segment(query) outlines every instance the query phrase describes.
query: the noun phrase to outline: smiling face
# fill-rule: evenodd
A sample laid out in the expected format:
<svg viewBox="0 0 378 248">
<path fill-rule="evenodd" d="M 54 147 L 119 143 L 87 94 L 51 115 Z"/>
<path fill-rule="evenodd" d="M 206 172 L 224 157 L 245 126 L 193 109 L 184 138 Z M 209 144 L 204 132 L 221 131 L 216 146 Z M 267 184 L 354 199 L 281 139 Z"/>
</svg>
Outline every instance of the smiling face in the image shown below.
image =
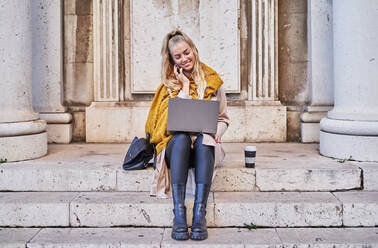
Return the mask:
<svg viewBox="0 0 378 248">
<path fill-rule="evenodd" d="M 180 41 L 174 45 L 170 48 L 170 54 L 174 62 L 180 66 L 184 71 L 188 72 L 192 72 L 194 66 L 195 58 L 194 54 L 188 43 L 184 41 Z"/>
</svg>

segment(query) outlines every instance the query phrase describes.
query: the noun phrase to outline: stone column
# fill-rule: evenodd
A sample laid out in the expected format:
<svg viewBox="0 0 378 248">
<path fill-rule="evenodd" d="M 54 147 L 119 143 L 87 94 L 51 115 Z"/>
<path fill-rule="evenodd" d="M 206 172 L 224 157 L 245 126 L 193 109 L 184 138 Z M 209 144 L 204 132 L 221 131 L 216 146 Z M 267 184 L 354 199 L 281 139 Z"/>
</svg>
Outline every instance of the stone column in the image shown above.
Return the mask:
<svg viewBox="0 0 378 248">
<path fill-rule="evenodd" d="M 278 99 L 278 61 L 277 53 L 278 55 L 277 46 L 277 29 L 278 13 L 277 0 L 255 0 L 251 2 L 252 12 L 252 18 L 251 22 L 252 24 L 251 47 L 252 51 L 251 66 L 251 78 L 248 90 L 248 100 L 267 101 L 274 101 Z"/>
<path fill-rule="evenodd" d="M 70 113 L 67 113 L 67 108 L 62 105 L 63 99 L 63 36 L 62 1 L 58 0 L 32 0 L 32 19 L 33 35 L 32 39 L 33 51 L 33 105 L 36 111 L 40 112 L 40 117 L 47 121 L 48 143 L 70 143 L 72 139 L 72 117 Z"/>
<path fill-rule="evenodd" d="M 47 144 L 46 121 L 39 119 L 38 113 L 34 112 L 32 105 L 32 42 L 31 1 L 27 0 L 2 0 L 0 6 L 0 15 L 1 19 L 0 32 L 0 84 L 3 88 L 0 92 L 0 159 L 7 159 L 7 161 L 17 161 L 31 159 L 43 156 L 47 153 Z"/>
<path fill-rule="evenodd" d="M 310 104 L 306 106 L 301 116 L 301 138 L 302 142 L 319 142 L 320 120 L 327 115 L 327 111 L 331 110 L 333 103 L 333 50 L 332 27 L 332 0 L 308 0 L 308 53 L 309 57 L 308 68 L 308 76 L 310 92 Z"/>
<path fill-rule="evenodd" d="M 329 112 L 327 118 L 322 119 L 320 126 L 320 153 L 326 156 L 338 158 L 351 158 L 356 160 L 369 161 L 378 161 L 378 65 L 378 1 L 374 0 L 357 1 L 353 0 L 334 0 L 333 5 L 334 67 L 334 76 L 335 90 L 334 97 L 335 105 L 332 111 Z"/>
</svg>

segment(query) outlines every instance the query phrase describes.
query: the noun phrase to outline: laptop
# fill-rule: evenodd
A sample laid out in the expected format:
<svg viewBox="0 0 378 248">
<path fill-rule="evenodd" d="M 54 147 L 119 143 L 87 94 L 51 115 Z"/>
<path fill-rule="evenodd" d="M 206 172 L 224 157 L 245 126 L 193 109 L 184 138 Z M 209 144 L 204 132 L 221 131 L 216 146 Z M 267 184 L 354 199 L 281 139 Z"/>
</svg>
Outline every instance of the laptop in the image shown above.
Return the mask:
<svg viewBox="0 0 378 248">
<path fill-rule="evenodd" d="M 215 134 L 217 130 L 217 126 L 219 107 L 219 101 L 205 100 L 188 99 L 178 98 L 170 98 L 168 104 L 168 112 L 167 131 L 174 132 L 183 132 L 202 133 L 206 133 Z"/>
</svg>

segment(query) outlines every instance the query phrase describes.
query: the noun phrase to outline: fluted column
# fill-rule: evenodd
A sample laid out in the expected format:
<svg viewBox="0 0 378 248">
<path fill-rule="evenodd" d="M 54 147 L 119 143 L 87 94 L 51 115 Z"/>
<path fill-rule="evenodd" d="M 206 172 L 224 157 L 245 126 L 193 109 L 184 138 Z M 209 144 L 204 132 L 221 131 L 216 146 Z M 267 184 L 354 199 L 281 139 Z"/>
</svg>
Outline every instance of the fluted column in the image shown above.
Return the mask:
<svg viewBox="0 0 378 248">
<path fill-rule="evenodd" d="M 31 1 L 27 0 L 2 0 L 0 6 L 0 17 L 1 21 L 0 30 L 0 84 L 2 88 L 0 92 L 0 158 L 9 161 L 17 161 L 41 157 L 47 153 L 47 144 L 46 121 L 39 119 L 38 113 L 34 112 L 32 105 L 32 40 Z"/>
<path fill-rule="evenodd" d="M 41 119 L 47 120 L 48 143 L 70 143 L 72 139 L 72 116 L 62 104 L 63 100 L 63 30 L 62 7 L 63 1 L 57 0 L 34 0 L 32 1 L 33 53 L 33 105 L 35 110 L 39 112 Z"/>
<path fill-rule="evenodd" d="M 378 1 L 374 0 L 354 1 L 356 0 L 333 0 L 334 70 L 334 77 L 335 89 L 334 100 L 335 102 L 333 110 L 329 112 L 327 118 L 322 119 L 320 126 L 320 153 L 326 156 L 340 158 L 347 158 L 352 157 L 352 159 L 366 161 L 378 161 L 378 65 Z"/>
<path fill-rule="evenodd" d="M 124 100 L 124 87 L 120 80 L 122 80 L 123 66 L 121 60 L 122 43 L 120 39 L 122 31 L 121 15 L 122 7 L 122 1 L 118 0 L 93 0 L 93 25 L 94 47 L 94 98 L 96 102 L 116 102 Z"/>
<path fill-rule="evenodd" d="M 277 0 L 255 0 L 251 2 L 252 24 L 251 47 L 252 51 L 251 66 L 251 78 L 248 90 L 248 100 L 267 101 L 274 101 L 278 99 L 278 72 L 277 31 L 278 13 Z"/>
<path fill-rule="evenodd" d="M 332 0 L 308 0 L 308 54 L 309 58 L 308 67 L 308 75 L 310 95 L 310 104 L 306 106 L 301 116 L 301 138 L 302 142 L 319 142 L 320 120 L 327 115 L 327 111 L 331 110 L 333 103 L 333 50 L 332 27 Z"/>
</svg>

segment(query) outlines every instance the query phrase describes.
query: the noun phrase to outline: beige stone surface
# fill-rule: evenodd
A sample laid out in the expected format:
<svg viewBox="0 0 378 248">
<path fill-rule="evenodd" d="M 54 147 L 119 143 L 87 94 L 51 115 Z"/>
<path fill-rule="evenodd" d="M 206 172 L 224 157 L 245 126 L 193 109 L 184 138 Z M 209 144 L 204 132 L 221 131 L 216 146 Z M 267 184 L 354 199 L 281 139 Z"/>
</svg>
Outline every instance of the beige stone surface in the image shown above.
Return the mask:
<svg viewBox="0 0 378 248">
<path fill-rule="evenodd" d="M 28 248 L 42 248 L 50 247 L 71 248 L 98 247 L 102 248 L 145 247 L 161 248 L 176 247 L 211 247 L 215 248 L 236 247 L 246 248 L 279 247 L 296 247 L 300 248 L 311 247 L 325 248 L 330 247 L 377 247 L 378 243 L 378 228 L 292 228 L 258 229 L 252 230 L 236 228 L 208 228 L 209 235 L 208 239 L 200 242 L 191 240 L 183 241 L 175 241 L 170 237 L 171 229 L 155 228 L 135 228 L 123 227 L 121 228 L 57 228 L 35 229 L 16 229 L 10 228 L 4 229 L 0 229 L 0 240 L 2 247 L 8 248 L 11 247 L 25 247 L 26 242 L 23 237 L 29 238 L 29 233 L 37 235 L 27 244 Z M 17 237 L 21 237 L 20 242 L 15 244 L 10 240 L 18 240 Z"/>
<path fill-rule="evenodd" d="M 72 226 L 148 226 L 171 226 L 173 218 L 173 214 L 172 210 L 173 206 L 172 199 L 162 199 L 150 197 L 147 192 L 140 193 L 136 192 L 129 192 L 125 193 L 115 192 L 100 193 L 90 192 L 82 193 L 71 202 L 71 213 L 70 220 Z M 207 221 L 209 226 L 214 226 L 214 202 L 212 194 L 209 194 L 207 209 Z M 194 198 L 187 198 L 186 201 L 188 222 L 191 223 L 192 213 L 192 209 Z"/>
<path fill-rule="evenodd" d="M 24 248 L 26 247 L 26 243 L 32 239 L 40 230 L 39 228 L 0 228 L 0 247 L 5 248 Z"/>
<path fill-rule="evenodd" d="M 338 192 L 332 193 L 343 203 L 343 222 L 344 226 L 378 226 L 378 192 L 367 192 L 355 191 L 353 192 Z"/>
<path fill-rule="evenodd" d="M 73 117 L 73 126 L 72 131 L 73 141 L 85 141 L 85 131 L 86 127 L 85 122 L 85 111 L 76 111 L 72 113 Z"/>
<path fill-rule="evenodd" d="M 265 162 L 256 164 L 256 186 L 261 191 L 330 191 L 360 188 L 362 188 L 361 173 L 361 169 L 350 163 L 340 163 L 336 161 L 318 161 L 308 161 L 305 163 L 299 163 L 296 161 L 283 161 L 280 163 Z"/>
<path fill-rule="evenodd" d="M 226 153 L 223 165 L 217 168 L 217 174 L 212 187 L 212 191 L 225 191 L 292 190 L 305 191 L 312 190 L 317 191 L 344 190 L 361 187 L 364 178 L 364 187 L 375 182 L 375 168 L 365 171 L 362 179 L 360 166 L 367 163 L 351 162 L 347 161 L 343 163 L 319 155 L 317 150 L 318 144 L 284 143 L 223 143 L 222 145 Z M 0 165 L 0 190 L 45 191 L 148 191 L 152 178 L 152 168 L 139 171 L 124 171 L 121 167 L 129 144 L 89 144 L 77 143 L 67 145 L 61 144 L 49 144 L 49 155 L 35 160 L 13 163 L 9 162 Z M 257 147 L 256 169 L 245 168 L 243 148 L 248 145 L 253 145 Z"/>
<path fill-rule="evenodd" d="M 43 156 L 47 154 L 47 132 L 41 132 L 43 133 L 36 134 L 19 136 L 3 137 L 0 138 L 0 158 L 7 159 L 8 162 L 26 160 L 31 159 L 35 159 Z"/>
<path fill-rule="evenodd" d="M 162 41 L 167 32 L 176 28 L 180 28 L 190 36 L 196 45 L 199 51 L 200 58 L 211 67 L 219 72 L 225 83 L 225 89 L 238 92 L 240 87 L 239 72 L 239 53 L 240 47 L 239 40 L 238 17 L 239 1 L 218 1 L 214 2 L 206 1 L 176 1 L 170 0 L 163 2 L 149 1 L 131 1 L 131 62 L 131 75 L 132 89 L 133 93 L 143 93 L 147 92 L 152 93 L 156 89 L 160 82 L 160 66 L 161 60 L 160 53 Z M 218 56 L 219 52 L 222 56 Z M 150 25 L 154 23 L 157 25 Z"/>
<path fill-rule="evenodd" d="M 150 105 L 149 102 L 130 103 L 128 102 L 119 103 L 103 102 L 104 103 L 97 102 L 93 102 L 91 106 L 86 109 L 86 142 L 131 142 L 135 136 L 142 137 L 144 136 L 144 129 Z"/>
<path fill-rule="evenodd" d="M 205 248 L 210 247 L 225 247 L 240 248 L 251 247 L 275 247 L 275 245 L 279 245 L 280 241 L 275 229 L 264 229 L 252 230 L 233 228 L 211 229 L 211 227 L 208 231 L 208 239 L 200 242 L 191 240 L 185 242 L 175 241 L 170 237 L 171 229 L 165 229 L 164 233 L 164 237 L 162 241 L 162 248 L 173 248 L 177 247 L 188 248 L 194 248 L 201 247 Z"/>
<path fill-rule="evenodd" d="M 68 123 L 70 124 L 48 124 L 47 127 L 48 139 L 48 143 L 60 143 L 67 144 L 71 142 L 72 138 L 72 123 Z"/>
<path fill-rule="evenodd" d="M 283 247 L 296 247 L 300 248 L 311 247 L 317 247 L 321 248 L 330 247 L 378 247 L 378 228 L 296 228 L 292 229 L 286 228 L 278 228 L 276 230 L 278 235 L 281 240 Z"/>
<path fill-rule="evenodd" d="M 83 228 L 75 228 L 57 229 L 44 229 L 28 244 L 28 248 L 35 248 L 58 247 L 64 248 L 85 247 L 107 248 L 124 247 L 144 247 L 159 248 L 164 230 L 159 228 Z"/>
<path fill-rule="evenodd" d="M 363 172 L 364 190 L 369 190 L 374 191 L 372 190 L 378 191 L 378 179 L 377 181 L 378 175 L 378 163 L 358 163 L 358 165 L 362 170 Z"/>
<path fill-rule="evenodd" d="M 279 73 L 280 85 L 279 89 L 280 99 L 283 104 L 288 104 L 292 105 L 297 104 L 297 105 L 305 103 L 309 98 L 309 90 L 308 86 L 306 82 L 308 81 L 307 62 L 289 63 L 291 62 L 281 62 L 279 65 Z"/>
<path fill-rule="evenodd" d="M 213 191 L 251 191 L 255 190 L 255 170 L 248 168 L 243 168 L 241 163 L 238 168 L 232 168 L 223 166 L 217 169 L 216 176 L 213 182 L 211 189 Z"/>
<path fill-rule="evenodd" d="M 86 63 L 90 62 L 93 63 L 93 44 L 92 15 L 65 15 L 64 20 L 64 28 L 65 32 L 64 43 L 64 59 L 65 63 Z"/>
<path fill-rule="evenodd" d="M 229 103 L 228 112 L 231 122 L 229 127 L 221 140 L 227 142 L 255 142 L 266 141 L 281 142 L 286 140 L 286 132 L 287 128 L 286 119 L 286 107 L 282 106 L 258 106 L 254 105 L 234 106 Z"/>
<path fill-rule="evenodd" d="M 149 192 L 152 180 L 153 174 L 153 168 L 149 168 L 145 170 L 124 171 L 123 169 L 119 169 L 117 172 L 117 189 L 120 191 L 140 191 Z"/>
<path fill-rule="evenodd" d="M 300 140 L 301 133 L 300 130 L 300 117 L 301 111 L 293 111 L 288 109 L 287 114 L 287 141 L 290 142 L 299 142 Z"/>
<path fill-rule="evenodd" d="M 217 168 L 216 176 L 211 187 L 211 191 L 251 191 L 255 190 L 255 172 L 253 169 L 243 168 L 240 163 L 236 168 L 232 165 L 227 165 Z M 154 169 L 150 168 L 146 170 L 128 171 L 121 170 L 120 168 L 117 172 L 117 190 L 122 191 L 150 191 L 150 187 L 152 179 Z"/>
<path fill-rule="evenodd" d="M 64 68 L 65 72 L 65 101 L 70 105 L 80 105 L 89 106 L 93 99 L 93 63 L 66 63 Z"/>
<path fill-rule="evenodd" d="M 320 124 L 318 123 L 306 123 L 302 122 L 300 123 L 301 137 L 301 141 L 304 143 L 315 142 L 319 142 L 320 138 Z"/>
<path fill-rule="evenodd" d="M 342 222 L 342 205 L 331 193 L 321 192 L 281 192 L 225 192 L 214 192 L 215 206 L 215 221 L 218 226 L 243 226 L 244 224 L 261 226 L 282 227 L 289 226 L 340 226 Z"/>
<path fill-rule="evenodd" d="M 67 15 L 76 15 L 74 14 L 81 15 L 87 15 L 92 14 L 92 1 L 94 0 L 82 0 L 76 1 L 78 0 L 65 0 L 64 3 L 64 14 Z"/>
<path fill-rule="evenodd" d="M 116 170 L 109 168 L 112 163 L 104 159 L 106 155 L 94 151 L 88 150 L 77 157 L 70 151 L 66 152 L 60 151 L 63 157 L 60 157 L 55 150 L 50 151 L 50 156 L 46 156 L 37 163 L 30 161 L 26 161 L 15 163 L 5 163 L 0 166 L 0 190 L 25 191 L 108 191 L 116 189 Z M 75 148 L 80 150 L 80 146 Z"/>
<path fill-rule="evenodd" d="M 308 66 L 307 41 L 307 0 L 278 0 L 279 21 L 278 29 L 279 55 L 279 92 L 280 100 L 286 104 L 295 105 L 299 105 L 305 103 L 309 100 L 309 87 L 307 77 Z"/>
<path fill-rule="evenodd" d="M 0 226 L 21 226 L 25 227 L 42 226 L 69 226 L 69 203 L 77 193 L 65 193 L 31 192 L 2 192 L 0 195 L 0 216 L 3 216 L 0 220 Z"/>
</svg>

